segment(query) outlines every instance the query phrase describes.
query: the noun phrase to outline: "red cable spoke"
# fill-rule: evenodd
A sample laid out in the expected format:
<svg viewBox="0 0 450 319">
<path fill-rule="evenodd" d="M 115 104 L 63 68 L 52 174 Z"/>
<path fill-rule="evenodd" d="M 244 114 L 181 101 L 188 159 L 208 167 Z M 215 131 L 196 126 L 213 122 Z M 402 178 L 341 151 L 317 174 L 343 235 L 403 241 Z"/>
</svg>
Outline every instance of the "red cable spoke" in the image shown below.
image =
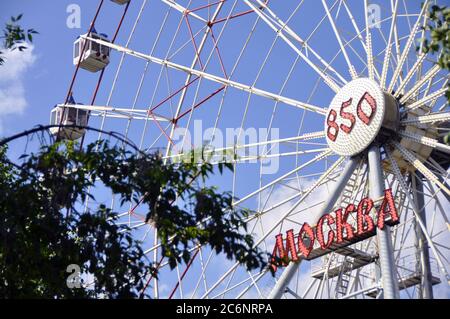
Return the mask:
<svg viewBox="0 0 450 319">
<path fill-rule="evenodd" d="M 119 23 L 117 27 L 114 35 L 112 39 L 112 43 L 115 43 L 116 40 L 125 18 L 129 7 L 131 2 L 128 2 L 125 8 Z M 105 69 L 106 68 L 102 69 L 98 79 L 97 84 L 92 97 L 90 105 L 94 105 L 96 100 L 99 89 L 102 82 L 105 70 Z M 80 149 L 82 148 L 84 143 L 85 137 L 83 134 L 82 139 L 80 145 Z M 90 110 L 87 114 L 86 124 L 87 123 L 88 123 L 90 116 Z M 81 59 L 81 57 L 79 61 L 80 63 Z M 84 42 L 87 43 L 87 41 Z"/>
<path fill-rule="evenodd" d="M 129 5 L 130 7 L 131 2 L 128 2 L 125 7 L 124 12 L 118 26 L 114 35 L 112 39 L 112 43 L 114 43 L 117 37 L 123 23 L 125 17 L 128 11 Z"/>
<path fill-rule="evenodd" d="M 175 145 L 170 137 L 165 130 L 164 130 L 156 119 L 156 118 L 153 113 L 149 113 L 149 114 L 152 118 L 153 121 L 158 127 L 164 136 L 168 139 L 169 143 L 175 146 Z"/>
<path fill-rule="evenodd" d="M 178 288 L 180 284 L 187 272 L 190 268 L 193 262 L 200 250 L 200 247 L 198 247 L 194 255 L 190 260 L 187 265 L 186 268 L 183 273 L 179 280 L 172 291 L 168 299 L 172 299 L 173 296 Z"/>
<path fill-rule="evenodd" d="M 201 59 L 200 57 L 198 48 L 196 43 L 195 40 L 192 30 L 189 20 L 188 15 L 185 15 L 185 20 L 187 24 L 188 30 L 191 37 L 191 40 L 193 44 L 195 51 L 195 53 L 197 57 L 200 64 L 202 70 L 204 70 L 203 63 L 202 65 Z"/>
<path fill-rule="evenodd" d="M 214 26 L 212 25 L 223 22 L 227 20 L 229 20 L 246 15 L 255 11 L 252 10 L 247 10 L 228 17 L 223 18 L 214 20 L 215 21 L 210 22 L 210 26 Z"/>
<path fill-rule="evenodd" d="M 246 11 L 245 11 L 232 15 L 231 16 L 219 19 L 216 19 L 216 20 L 209 23 L 209 25 L 210 27 L 217 23 L 220 23 L 229 20 L 246 15 L 255 11 L 251 9 Z M 270 0 L 267 0 L 263 3 L 267 5 L 269 1 Z M 263 9 L 263 7 L 260 7 L 260 9 Z"/>
<path fill-rule="evenodd" d="M 175 119 L 173 120 L 175 123 L 179 121 L 178 120 L 185 116 L 197 108 L 201 105 L 206 102 L 220 92 L 225 89 L 226 85 L 223 85 L 223 86 L 202 100 L 185 112 Z"/>
<path fill-rule="evenodd" d="M 120 31 L 122 25 L 127 13 L 131 2 L 128 2 L 125 7 L 124 12 L 119 23 L 117 27 L 114 35 L 112 39 L 111 43 L 114 44 Z M 105 69 L 105 67 L 101 72 L 91 101 L 91 105 L 94 105 L 98 92 L 100 85 L 102 81 Z"/>
<path fill-rule="evenodd" d="M 143 298 L 145 290 L 147 289 L 151 281 L 155 276 L 154 275 L 157 270 L 159 270 L 159 268 L 163 260 L 164 256 L 163 256 L 158 263 L 155 268 L 156 268 L 155 272 L 152 272 L 149 278 L 141 291 L 139 298 Z"/>
<path fill-rule="evenodd" d="M 155 106 L 150 109 L 148 113 L 151 113 L 163 104 L 179 93 L 186 88 L 199 79 L 199 77 L 197 77 L 195 78 L 182 87 L 175 92 L 170 95 Z"/>
<path fill-rule="evenodd" d="M 73 87 L 75 83 L 80 66 L 81 62 L 81 58 L 84 54 L 86 50 L 87 44 L 88 41 L 85 41 L 78 61 L 66 96 L 64 104 L 66 105 L 72 93 Z M 101 0 L 98 7 L 95 15 L 91 23 L 88 33 L 88 35 L 90 35 L 94 27 L 96 21 L 103 5 L 104 1 L 105 0 Z M 66 108 L 64 108 L 62 114 L 57 134 L 57 137 L 59 137 L 60 130 L 62 125 L 65 114 Z"/>
<path fill-rule="evenodd" d="M 205 5 L 192 9 L 185 10 L 187 11 L 187 13 L 195 12 L 212 6 L 218 4 L 225 2 L 227 1 L 225 0 L 221 0 L 219 1 Z"/>
<path fill-rule="evenodd" d="M 223 72 L 226 79 L 228 79 L 228 76 L 224 66 L 224 64 L 220 53 L 216 39 L 214 35 L 213 30 L 214 29 L 210 28 L 211 39 L 212 39 L 214 44 L 215 50 L 218 56 L 219 62 L 221 66 Z"/>
</svg>

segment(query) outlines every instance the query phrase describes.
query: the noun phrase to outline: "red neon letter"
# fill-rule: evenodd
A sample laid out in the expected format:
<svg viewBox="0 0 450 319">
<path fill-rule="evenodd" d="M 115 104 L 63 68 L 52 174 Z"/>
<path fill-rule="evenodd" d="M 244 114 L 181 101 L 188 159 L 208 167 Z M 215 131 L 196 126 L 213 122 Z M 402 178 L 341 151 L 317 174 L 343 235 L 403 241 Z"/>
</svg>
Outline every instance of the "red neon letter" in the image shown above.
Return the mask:
<svg viewBox="0 0 450 319">
<path fill-rule="evenodd" d="M 286 246 L 285 250 L 287 254 L 287 258 L 290 252 L 291 255 L 291 260 L 294 261 L 298 261 L 298 255 L 295 244 L 294 237 L 293 229 L 289 230 L 288 230 L 286 234 Z"/>
<path fill-rule="evenodd" d="M 328 225 L 334 224 L 335 220 L 334 219 L 331 215 L 327 214 L 324 214 L 320 219 L 317 226 L 317 238 L 322 249 L 326 249 L 330 247 L 333 241 L 335 234 L 334 236 L 334 231 L 330 229 L 328 233 L 328 236 L 327 243 L 324 242 L 323 225 L 324 221 L 327 220 Z"/>
<path fill-rule="evenodd" d="M 367 92 L 362 96 L 357 106 L 357 114 L 358 116 L 364 124 L 369 125 L 375 113 L 377 108 L 377 104 L 375 99 Z M 365 100 L 370 107 L 371 107 L 371 111 L 369 115 L 366 114 L 362 108 L 362 104 Z"/>
<path fill-rule="evenodd" d="M 391 189 L 388 189 L 384 191 L 385 195 L 382 203 L 378 211 L 377 216 L 377 225 L 379 229 L 383 229 L 385 225 L 385 220 L 387 215 L 390 215 L 391 218 L 389 222 L 393 224 L 398 223 L 399 219 L 398 213 L 396 209 Z M 386 206 L 390 207 L 388 211 L 386 211 Z"/>
<path fill-rule="evenodd" d="M 295 243 L 293 229 L 286 231 L 286 247 L 284 246 L 282 234 L 276 235 L 276 241 L 274 249 L 272 254 L 271 265 L 270 265 L 275 273 L 278 265 L 285 266 L 288 264 L 289 259 L 289 253 L 291 256 L 291 261 L 298 261 L 298 255 Z"/>
<path fill-rule="evenodd" d="M 342 243 L 344 239 L 344 235 L 343 234 L 345 228 L 346 234 L 345 240 L 346 239 L 351 241 L 354 237 L 354 230 L 352 226 L 348 223 L 347 222 L 348 215 L 356 211 L 356 209 L 355 205 L 351 204 L 347 206 L 347 207 L 344 214 L 342 214 L 342 209 L 337 210 L 336 213 L 336 227 L 337 239 L 337 243 Z"/>
<path fill-rule="evenodd" d="M 334 142 L 336 139 L 338 135 L 339 129 L 339 127 L 336 122 L 337 117 L 337 113 L 335 110 L 331 110 L 327 118 L 327 124 L 328 126 L 327 131 L 327 135 L 330 140 Z M 332 119 L 331 120 L 331 115 L 334 118 Z M 334 129 L 334 132 L 332 132 L 332 129 Z"/>
<path fill-rule="evenodd" d="M 357 213 L 357 231 L 358 235 L 361 235 L 367 232 L 371 232 L 374 228 L 374 224 L 373 220 L 370 216 L 369 214 L 373 207 L 373 202 L 372 200 L 368 198 L 363 198 L 365 199 L 362 199 L 358 206 Z M 367 226 L 366 228 L 364 224 L 368 225 Z"/>
<path fill-rule="evenodd" d="M 354 125 L 356 120 L 354 115 L 348 112 L 345 112 L 344 109 L 352 105 L 352 98 L 349 99 L 349 100 L 342 103 L 340 111 L 340 116 L 344 119 L 346 119 L 350 121 L 350 126 L 343 124 L 340 125 L 341 130 L 348 134 L 352 131 Z"/>
<path fill-rule="evenodd" d="M 313 229 L 311 227 L 308 223 L 304 223 L 299 233 L 298 240 L 298 246 L 299 250 L 306 259 L 309 255 L 313 247 L 315 238 Z M 309 244 L 310 245 L 306 246 L 303 241 L 303 236 L 304 232 L 309 238 Z"/>
<path fill-rule="evenodd" d="M 277 270 L 277 266 L 281 264 L 283 267 L 284 263 L 286 254 L 284 248 L 282 234 L 278 234 L 277 236 L 276 234 L 276 240 L 274 248 L 272 255 L 271 264 L 270 266 L 275 273 Z"/>
</svg>

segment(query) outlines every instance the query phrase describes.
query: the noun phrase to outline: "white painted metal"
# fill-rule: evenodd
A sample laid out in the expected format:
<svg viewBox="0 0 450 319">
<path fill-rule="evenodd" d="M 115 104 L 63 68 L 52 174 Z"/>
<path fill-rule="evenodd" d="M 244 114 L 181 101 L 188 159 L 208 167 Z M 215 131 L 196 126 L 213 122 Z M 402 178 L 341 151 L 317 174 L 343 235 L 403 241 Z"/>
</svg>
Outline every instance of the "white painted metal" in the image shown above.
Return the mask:
<svg viewBox="0 0 450 319">
<path fill-rule="evenodd" d="M 389 226 L 385 226 L 385 229 L 377 229 L 378 254 L 379 254 L 381 274 L 382 278 L 383 298 L 386 299 L 399 299 L 398 283 L 393 252 L 391 236 L 391 231 Z M 384 177 L 382 172 L 380 151 L 379 146 L 375 144 L 369 149 L 368 156 L 369 170 L 370 196 L 374 199 L 383 197 L 385 186 Z"/>
<path fill-rule="evenodd" d="M 325 110 L 320 107 L 301 102 L 256 88 L 237 82 L 233 81 L 214 75 L 184 66 L 165 60 L 148 55 L 123 47 L 100 40 L 87 37 L 85 38 L 87 39 L 127 54 L 172 68 L 178 70 L 204 78 L 218 83 L 264 97 L 303 109 L 306 109 L 321 114 L 325 114 Z"/>
</svg>

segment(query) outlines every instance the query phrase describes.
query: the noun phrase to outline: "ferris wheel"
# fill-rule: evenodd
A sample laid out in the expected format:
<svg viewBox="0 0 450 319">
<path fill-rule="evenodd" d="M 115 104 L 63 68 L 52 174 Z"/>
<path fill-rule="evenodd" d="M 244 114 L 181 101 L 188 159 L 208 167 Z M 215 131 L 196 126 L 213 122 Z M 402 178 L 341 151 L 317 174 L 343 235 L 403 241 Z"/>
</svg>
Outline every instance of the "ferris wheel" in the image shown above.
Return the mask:
<svg viewBox="0 0 450 319">
<path fill-rule="evenodd" d="M 449 290 L 450 225 L 448 219 L 450 196 L 449 176 L 450 148 L 443 139 L 449 134 L 450 110 L 445 98 L 449 76 L 435 64 L 439 57 L 416 49 L 419 39 L 426 36 L 427 12 L 436 1 L 407 1 L 401 0 L 379 1 L 331 0 L 314 1 L 236 0 L 201 1 L 197 0 L 101 0 L 88 32 L 77 39 L 74 45 L 75 74 L 66 101 L 52 109 L 52 123 L 84 125 L 121 132 L 146 152 L 161 149 L 167 161 L 175 161 L 192 149 L 203 147 L 214 164 L 225 160 L 233 162 L 234 171 L 213 177 L 213 183 L 233 192 L 234 206 L 250 210 L 248 231 L 264 252 L 290 255 L 290 261 L 278 266 L 274 277 L 267 268 L 251 272 L 205 247 L 193 245 L 191 261 L 172 270 L 161 255 L 157 231 L 142 219 L 139 206 L 119 207 L 112 196 L 102 194 L 113 209 L 121 211 L 119 222 L 130 226 L 135 236 L 142 239 L 144 250 L 159 269 L 158 278 L 147 277 L 146 293 L 155 298 L 431 298 L 438 289 Z M 53 132 L 69 139 L 94 140 L 103 136 L 78 128 L 63 128 Z M 108 21 L 117 13 L 117 28 L 112 38 L 97 32 L 112 32 L 102 27 L 102 11 L 109 9 Z M 203 134 L 200 139 L 193 137 L 199 125 Z M 231 139 L 225 138 L 230 127 L 236 132 Z M 86 83 L 92 83 L 93 97 L 88 89 Z"/>
</svg>

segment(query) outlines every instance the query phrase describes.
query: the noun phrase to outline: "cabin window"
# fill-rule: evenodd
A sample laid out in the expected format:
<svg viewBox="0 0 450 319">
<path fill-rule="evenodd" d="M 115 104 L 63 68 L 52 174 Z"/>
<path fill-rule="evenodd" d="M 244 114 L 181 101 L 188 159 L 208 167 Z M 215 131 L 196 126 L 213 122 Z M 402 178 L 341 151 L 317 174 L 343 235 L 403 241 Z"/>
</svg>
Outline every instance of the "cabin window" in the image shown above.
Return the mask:
<svg viewBox="0 0 450 319">
<path fill-rule="evenodd" d="M 62 109 L 58 109 L 56 112 L 56 120 L 55 124 L 58 125 L 62 122 L 61 121 Z"/>
<path fill-rule="evenodd" d="M 76 41 L 74 47 L 74 58 L 78 58 L 80 54 L 80 42 L 78 41 Z"/>
<path fill-rule="evenodd" d="M 78 125 L 83 126 L 87 125 L 87 111 L 83 110 L 79 110 L 79 118 L 78 116 L 79 121 Z"/>
<path fill-rule="evenodd" d="M 58 111 L 52 111 L 51 113 L 51 117 L 50 122 L 52 125 L 56 124 L 56 112 Z"/>
<path fill-rule="evenodd" d="M 91 50 L 95 51 L 96 52 L 100 52 L 100 45 L 98 43 L 91 41 L 90 42 Z"/>
<path fill-rule="evenodd" d="M 106 46 L 103 46 L 102 44 L 101 49 L 101 54 L 106 55 L 104 56 L 109 56 L 109 50 L 110 48 Z"/>
<path fill-rule="evenodd" d="M 65 111 L 67 112 L 66 121 L 70 122 L 72 125 L 72 123 L 76 123 L 77 115 L 77 109 L 73 108 L 69 108 Z"/>
</svg>

